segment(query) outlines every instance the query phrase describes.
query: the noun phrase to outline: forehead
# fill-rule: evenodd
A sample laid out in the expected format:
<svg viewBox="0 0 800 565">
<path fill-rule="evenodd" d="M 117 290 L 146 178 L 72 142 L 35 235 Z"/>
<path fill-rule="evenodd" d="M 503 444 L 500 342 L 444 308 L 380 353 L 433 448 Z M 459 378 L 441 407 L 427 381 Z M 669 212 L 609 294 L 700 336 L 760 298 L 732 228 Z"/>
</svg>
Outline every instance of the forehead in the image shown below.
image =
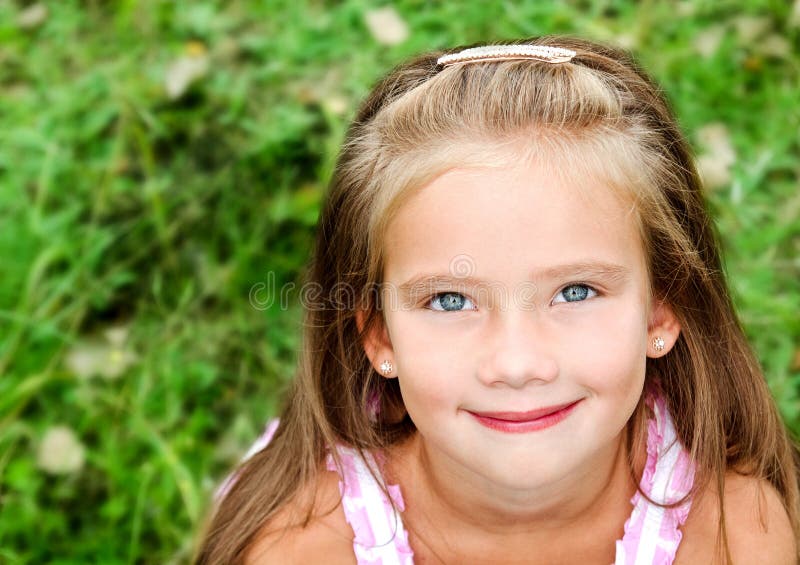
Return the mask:
<svg viewBox="0 0 800 565">
<path fill-rule="evenodd" d="M 497 167 L 461 167 L 449 170 L 424 186 L 402 204 L 389 224 L 384 239 L 385 279 L 392 280 L 416 275 L 421 271 L 446 272 L 459 257 L 469 262 L 474 275 L 495 279 L 528 279 L 534 271 L 572 262 L 602 262 L 619 264 L 635 271 L 643 270 L 644 255 L 635 209 L 630 198 L 625 198 L 600 175 L 582 174 L 563 174 L 555 169 L 556 165 L 523 159 Z"/>
</svg>

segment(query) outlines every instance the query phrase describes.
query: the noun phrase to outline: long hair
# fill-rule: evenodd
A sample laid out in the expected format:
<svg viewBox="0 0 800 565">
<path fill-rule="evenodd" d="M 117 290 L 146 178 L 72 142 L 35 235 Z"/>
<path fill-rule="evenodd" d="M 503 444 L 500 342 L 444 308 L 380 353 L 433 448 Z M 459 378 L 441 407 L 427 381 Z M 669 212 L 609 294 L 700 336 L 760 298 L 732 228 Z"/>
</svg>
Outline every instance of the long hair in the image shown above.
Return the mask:
<svg viewBox="0 0 800 565">
<path fill-rule="evenodd" d="M 317 238 L 306 283 L 315 285 L 317 301 L 305 307 L 303 344 L 295 378 L 280 416 L 280 424 L 270 444 L 238 468 L 235 483 L 213 511 L 198 553 L 197 564 L 240 563 L 261 529 L 289 503 L 298 508 L 297 524 L 307 525 L 314 512 L 313 504 L 298 504 L 300 493 L 315 490 L 329 445 L 344 443 L 361 450 L 384 450 L 416 431 L 404 408 L 396 379 L 384 379 L 373 370 L 362 345 L 364 334 L 383 323 L 379 289 L 383 267 L 382 236 L 391 217 L 407 198 L 445 170 L 461 164 L 494 163 L 511 143 L 570 166 L 557 169 L 594 171 L 633 200 L 647 259 L 651 293 L 672 306 L 683 332 L 669 355 L 646 361 L 646 381 L 659 382 L 682 443 L 689 449 L 697 468 L 693 494 L 713 485 L 723 493 L 725 472 L 731 470 L 768 480 L 780 495 L 794 529 L 798 533 L 798 452 L 784 427 L 761 370 L 737 319 L 721 265 L 720 248 L 689 148 L 659 88 L 626 53 L 585 40 L 550 36 L 524 41 L 531 44 L 565 47 L 577 52 L 571 62 L 557 65 L 535 61 L 500 61 L 442 67 L 436 64 L 443 52 L 426 53 L 393 70 L 373 89 L 356 114 L 339 156 L 319 222 Z M 643 400 L 629 421 L 629 462 L 633 473 L 632 447 L 643 444 L 646 436 Z M 720 504 L 718 551 L 728 561 L 724 513 Z M 373 396 L 379 401 L 378 418 L 373 418 L 368 407 Z M 361 309 L 367 321 L 360 332 L 355 313 Z"/>
</svg>

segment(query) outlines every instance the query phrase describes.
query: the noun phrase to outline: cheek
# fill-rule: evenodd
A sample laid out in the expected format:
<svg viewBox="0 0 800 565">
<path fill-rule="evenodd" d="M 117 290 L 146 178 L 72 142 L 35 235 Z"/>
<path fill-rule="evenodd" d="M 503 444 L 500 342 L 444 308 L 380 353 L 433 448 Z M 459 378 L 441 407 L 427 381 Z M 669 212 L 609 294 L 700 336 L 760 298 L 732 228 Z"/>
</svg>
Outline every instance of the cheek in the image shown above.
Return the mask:
<svg viewBox="0 0 800 565">
<path fill-rule="evenodd" d="M 468 365 L 470 357 L 457 340 L 443 338 L 446 332 L 431 332 L 429 327 L 419 323 L 412 317 L 397 316 L 394 321 L 394 332 L 392 343 L 397 363 L 400 388 L 406 406 L 413 419 L 415 410 L 424 417 L 423 407 L 427 410 L 439 410 L 445 407 L 457 405 L 458 391 L 458 382 L 469 369 Z"/>
<path fill-rule="evenodd" d="M 599 391 L 604 391 L 627 395 L 632 387 L 638 387 L 644 378 L 646 362 L 646 322 L 641 311 L 631 309 L 627 311 L 614 310 L 599 316 L 596 323 L 581 332 L 581 354 L 574 357 L 581 360 L 589 367 L 587 384 Z"/>
<path fill-rule="evenodd" d="M 454 320 L 447 315 L 419 311 L 405 312 L 400 311 L 386 317 L 390 328 L 390 337 L 393 349 L 398 361 L 398 369 L 402 361 L 403 366 L 416 372 L 440 372 L 444 368 L 448 368 L 451 375 L 468 357 L 468 336 L 471 332 L 463 321 Z"/>
</svg>

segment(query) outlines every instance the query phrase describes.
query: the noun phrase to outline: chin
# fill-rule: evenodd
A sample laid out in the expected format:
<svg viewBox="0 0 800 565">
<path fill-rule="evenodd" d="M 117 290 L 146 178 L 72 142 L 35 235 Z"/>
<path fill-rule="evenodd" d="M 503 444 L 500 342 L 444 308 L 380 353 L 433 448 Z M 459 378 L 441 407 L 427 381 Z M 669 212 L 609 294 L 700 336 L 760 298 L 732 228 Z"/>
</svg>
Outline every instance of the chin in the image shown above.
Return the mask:
<svg viewBox="0 0 800 565">
<path fill-rule="evenodd" d="M 543 464 L 541 458 L 533 458 L 529 456 L 524 458 L 499 458 L 490 468 L 484 468 L 483 473 L 486 478 L 500 488 L 523 491 L 528 490 L 535 490 L 560 482 L 573 466 L 569 462 L 557 457 L 548 457 L 547 462 Z"/>
</svg>

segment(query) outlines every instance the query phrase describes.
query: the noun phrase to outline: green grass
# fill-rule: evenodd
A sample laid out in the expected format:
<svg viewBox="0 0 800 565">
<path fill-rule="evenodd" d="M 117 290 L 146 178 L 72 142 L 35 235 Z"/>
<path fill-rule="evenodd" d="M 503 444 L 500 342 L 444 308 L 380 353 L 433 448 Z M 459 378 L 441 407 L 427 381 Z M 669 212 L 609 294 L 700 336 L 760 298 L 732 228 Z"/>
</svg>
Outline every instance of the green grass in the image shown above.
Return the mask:
<svg viewBox="0 0 800 565">
<path fill-rule="evenodd" d="M 334 3 L 275 0 L 270 2 L 64 1 L 47 3 L 47 17 L 29 29 L 19 26 L 20 4 L 0 0 L 0 503 L 0 563 L 185 563 L 213 490 L 276 409 L 280 392 L 291 377 L 301 321 L 295 293 L 288 308 L 254 309 L 248 298 L 251 287 L 275 273 L 275 286 L 298 280 L 308 256 L 321 197 L 349 116 L 375 80 L 407 56 L 430 48 L 555 32 L 577 34 L 629 45 L 663 86 L 699 153 L 705 125 L 725 123 L 735 155 L 730 179 L 709 193 L 726 250 L 727 268 L 741 316 L 789 426 L 800 433 L 800 259 L 799 17 L 787 2 L 633 1 L 438 3 L 405 0 L 394 4 L 411 31 L 407 40 L 392 47 L 377 43 L 364 24 L 364 12 L 378 4 L 362 1 Z M 43 471 L 36 455 L 47 430 L 67 425 L 85 448 L 85 462 L 77 472 L 54 474 Z M 208 70 L 177 100 L 167 97 L 163 79 L 171 63 L 184 54 L 207 58 Z M 701 57 L 696 45 L 720 39 L 714 52 Z M 109 341 L 107 330 L 124 327 L 127 333 Z"/>
</svg>

